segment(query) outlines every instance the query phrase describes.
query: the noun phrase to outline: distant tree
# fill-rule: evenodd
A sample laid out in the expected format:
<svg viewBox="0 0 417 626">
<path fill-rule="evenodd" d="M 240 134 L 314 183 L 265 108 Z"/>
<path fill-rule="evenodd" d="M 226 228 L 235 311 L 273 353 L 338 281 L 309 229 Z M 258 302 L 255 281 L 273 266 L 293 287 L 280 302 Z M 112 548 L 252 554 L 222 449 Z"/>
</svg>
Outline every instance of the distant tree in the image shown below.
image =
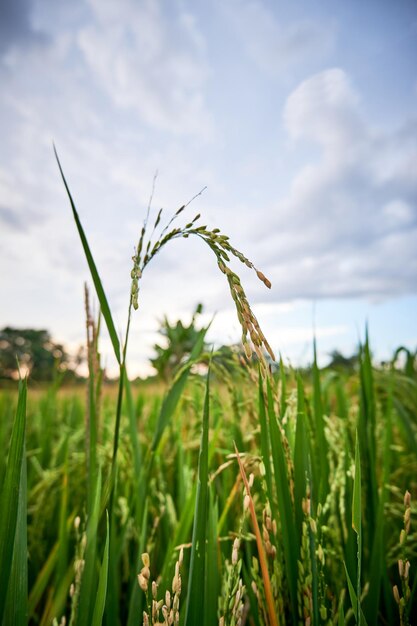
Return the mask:
<svg viewBox="0 0 417 626">
<path fill-rule="evenodd" d="M 192 317 L 190 324 L 186 326 L 179 320 L 171 325 L 166 315 L 161 323 L 159 333 L 165 338 L 164 345 L 155 344 L 154 349 L 156 356 L 151 359 L 151 363 L 156 370 L 159 376 L 165 380 L 169 380 L 173 373 L 177 368 L 190 354 L 194 346 L 200 331 L 196 324 L 196 322 L 203 309 L 202 305 L 198 304 Z"/>
<path fill-rule="evenodd" d="M 401 369 L 405 374 L 411 378 L 413 378 L 417 372 L 417 350 L 413 351 L 403 346 L 399 346 L 395 352 L 392 359 L 392 366 Z"/>
<path fill-rule="evenodd" d="M 16 378 L 19 364 L 23 370 L 30 372 L 31 378 L 40 381 L 48 381 L 52 379 L 57 368 L 63 370 L 68 362 L 68 357 L 62 345 L 53 342 L 48 330 L 24 329 L 5 327 L 0 332 L 0 378 L 7 379 Z"/>
<path fill-rule="evenodd" d="M 350 371 L 354 370 L 358 362 L 358 353 L 354 354 L 349 357 L 345 357 L 342 353 L 337 350 L 333 350 L 330 354 L 331 361 L 328 365 L 328 369 L 333 369 L 346 370 Z"/>
</svg>

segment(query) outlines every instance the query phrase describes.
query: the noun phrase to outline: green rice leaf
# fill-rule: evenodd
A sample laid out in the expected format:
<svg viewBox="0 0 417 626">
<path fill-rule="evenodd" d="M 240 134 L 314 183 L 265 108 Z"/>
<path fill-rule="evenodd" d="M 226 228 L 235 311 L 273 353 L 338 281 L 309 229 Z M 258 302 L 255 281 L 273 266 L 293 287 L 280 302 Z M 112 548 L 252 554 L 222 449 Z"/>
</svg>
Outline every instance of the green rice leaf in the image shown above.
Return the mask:
<svg viewBox="0 0 417 626">
<path fill-rule="evenodd" d="M 361 506 L 361 465 L 358 434 L 356 432 L 355 459 L 355 471 L 353 491 L 352 514 L 352 526 L 357 535 L 357 588 L 356 592 L 358 605 L 357 609 L 358 623 L 360 626 L 361 620 L 360 599 L 361 593 L 361 574 L 362 540 L 362 528 L 361 521 L 362 517 Z"/>
<path fill-rule="evenodd" d="M 345 619 L 343 607 L 343 602 L 340 602 L 339 606 L 338 615 L 338 626 L 345 626 Z"/>
<path fill-rule="evenodd" d="M 355 458 L 355 466 L 354 487 L 353 491 L 352 514 L 352 526 L 356 533 L 360 536 L 361 530 L 361 474 L 360 457 L 359 444 L 358 433 L 356 433 Z"/>
<path fill-rule="evenodd" d="M 165 397 L 159 414 L 155 432 L 151 448 L 152 453 L 157 449 L 163 433 L 171 418 L 178 404 L 189 376 L 191 368 L 195 364 L 203 349 L 205 336 L 209 328 L 207 327 L 200 330 L 195 344 L 188 361 L 179 372 L 173 384 Z"/>
<path fill-rule="evenodd" d="M 86 536 L 87 541 L 84 560 L 85 560 L 81 583 L 80 596 L 77 619 L 77 626 L 90 626 L 93 607 L 91 600 L 95 593 L 96 589 L 96 556 L 97 530 L 99 518 L 101 489 L 101 472 L 98 473 L 91 515 L 87 521 Z"/>
<path fill-rule="evenodd" d="M 353 611 L 355 618 L 357 624 L 361 624 L 364 626 L 368 626 L 364 615 L 362 610 L 360 606 L 360 600 L 358 603 L 358 598 L 353 585 L 349 576 L 345 562 L 344 564 L 345 572 L 347 580 L 348 585 L 348 589 Z M 358 614 L 360 619 L 358 621 Z M 359 607 L 359 613 L 357 612 Z"/>
<path fill-rule="evenodd" d="M 61 166 L 55 146 L 54 147 L 55 155 L 61 175 L 70 203 L 77 228 L 87 261 L 100 305 L 101 311 L 105 320 L 116 358 L 119 364 L 121 363 L 121 357 L 120 344 L 106 296 L 102 284 L 94 259 L 92 254 L 83 228 L 71 194 Z"/>
<path fill-rule="evenodd" d="M 279 366 L 279 370 L 281 386 L 280 406 L 280 410 L 281 418 L 284 417 L 287 406 L 287 378 L 283 361 L 281 353 L 280 355 Z"/>
<path fill-rule="evenodd" d="M 108 574 L 109 556 L 109 521 L 108 512 L 106 512 L 106 540 L 102 562 L 100 570 L 99 581 L 91 626 L 101 626 L 103 617 L 106 599 Z"/>
<path fill-rule="evenodd" d="M 317 357 L 316 339 L 314 337 L 314 356 L 312 372 L 313 376 L 313 389 L 314 411 L 316 438 L 316 455 L 320 460 L 317 466 L 319 470 L 317 490 L 318 502 L 324 502 L 329 488 L 329 463 L 327 455 L 327 448 L 324 430 L 324 415 L 320 375 L 320 371 L 318 366 Z"/>
<path fill-rule="evenodd" d="M 61 487 L 59 515 L 58 547 L 58 561 L 56 571 L 56 586 L 58 586 L 59 581 L 63 579 L 68 567 L 68 551 L 69 537 L 67 521 L 68 511 L 68 500 L 69 496 L 68 479 L 68 434 L 66 434 L 63 446 L 64 461 L 63 466 L 63 473 Z"/>
<path fill-rule="evenodd" d="M 50 626 L 52 623 L 54 618 L 63 614 L 68 598 L 69 589 L 74 577 L 74 568 L 72 562 L 68 567 L 64 577 L 59 582 L 58 587 L 51 587 L 48 591 L 48 600 L 40 622 L 40 626 Z"/>
<path fill-rule="evenodd" d="M 274 482 L 273 470 L 271 462 L 270 435 L 266 412 L 264 393 L 263 384 L 261 375 L 259 375 L 258 394 L 258 411 L 260 427 L 260 438 L 262 458 L 265 470 L 265 477 L 267 488 L 268 498 L 271 508 L 273 519 L 278 520 L 278 512 L 276 504 L 276 499 L 273 486 Z"/>
<path fill-rule="evenodd" d="M 0 624 L 2 623 L 6 606 L 6 598 L 11 574 L 16 532 L 24 534 L 24 525 L 18 520 L 19 504 L 19 498 L 21 486 L 22 467 L 24 455 L 26 418 L 27 380 L 20 380 L 19 385 L 18 403 L 11 436 L 11 440 L 0 504 L 1 513 L 0 518 Z M 26 517 L 26 507 L 21 506 L 20 513 Z M 23 541 L 23 536 L 17 539 Z M 25 595 L 24 602 L 28 601 Z"/>
<path fill-rule="evenodd" d="M 285 564 L 285 568 L 290 594 L 292 615 L 294 620 L 298 620 L 297 595 L 297 581 L 298 577 L 297 566 L 297 561 L 299 553 L 299 544 L 295 529 L 295 520 L 289 484 L 289 477 L 287 467 L 287 460 L 284 449 L 283 436 L 274 410 L 272 392 L 269 380 L 267 380 L 268 410 L 271 441 L 271 446 L 276 488 L 278 501 L 278 509 L 281 521 L 282 537 L 284 552 Z"/>
<path fill-rule="evenodd" d="M 206 553 L 208 498 L 208 470 L 209 416 L 209 376 L 207 376 L 206 391 L 203 415 L 202 435 L 199 455 L 197 489 L 195 512 L 190 561 L 189 580 L 187 594 L 185 619 L 184 626 L 194 626 L 199 623 L 201 616 L 205 614 L 206 609 L 205 590 L 206 564 Z"/>
<path fill-rule="evenodd" d="M 377 514 L 376 526 L 373 539 L 369 575 L 369 590 L 364 601 L 364 611 L 368 619 L 368 623 L 372 626 L 376 626 L 378 622 L 378 614 L 380 599 L 382 578 L 385 573 L 384 560 L 384 547 L 383 547 L 385 523 L 385 506 L 387 499 L 387 485 L 389 481 L 391 465 L 392 426 L 393 388 L 393 379 L 391 376 L 388 392 L 387 404 L 385 414 L 384 442 L 383 457 L 382 485 Z"/>
<path fill-rule="evenodd" d="M 59 559 L 59 551 L 60 545 L 58 540 L 53 546 L 49 553 L 48 557 L 42 568 L 38 574 L 30 592 L 29 599 L 29 616 L 32 617 L 40 600 L 48 585 L 55 567 Z M 76 514 L 72 513 L 66 521 L 66 531 L 68 535 Z M 72 564 L 71 565 L 71 571 L 73 571 Z"/>
<path fill-rule="evenodd" d="M 295 513 L 298 536 L 301 536 L 301 527 L 303 518 L 302 503 L 302 499 L 306 497 L 307 480 L 311 488 L 315 487 L 311 483 L 310 449 L 309 451 L 306 424 L 304 389 L 300 374 L 297 378 L 297 414 L 294 455 L 294 487 Z"/>
<path fill-rule="evenodd" d="M 24 447 L 21 468 L 21 474 L 19 492 L 17 523 L 14 544 L 12 567 L 7 596 L 4 624 L 12 624 L 15 626 L 26 626 L 28 622 L 28 565 L 27 542 L 27 473 L 25 447 Z"/>
<path fill-rule="evenodd" d="M 217 607 L 220 590 L 220 575 L 218 565 L 218 544 L 217 535 L 218 509 L 217 502 L 213 503 L 213 497 L 212 490 L 210 490 L 208 517 L 207 540 L 206 563 L 205 586 L 205 601 L 206 607 L 204 613 L 204 626 L 212 626 L 217 624 Z"/>
</svg>

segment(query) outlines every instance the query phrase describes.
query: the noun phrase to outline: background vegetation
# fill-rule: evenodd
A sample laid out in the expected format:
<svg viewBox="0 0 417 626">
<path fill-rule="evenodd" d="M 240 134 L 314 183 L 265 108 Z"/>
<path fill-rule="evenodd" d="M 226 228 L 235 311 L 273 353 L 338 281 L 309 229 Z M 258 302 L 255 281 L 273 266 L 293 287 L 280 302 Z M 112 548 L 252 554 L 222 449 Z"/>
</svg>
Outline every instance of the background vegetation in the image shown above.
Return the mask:
<svg viewBox="0 0 417 626">
<path fill-rule="evenodd" d="M 0 464 L 0 624 L 136 625 L 141 624 L 227 625 L 338 624 L 409 624 L 417 611 L 417 535 L 413 529 L 414 495 L 417 491 L 417 356 L 402 348 L 384 367 L 374 368 L 367 335 L 355 362 L 341 363 L 320 373 L 315 346 L 312 370 L 302 373 L 284 367 L 282 361 L 273 375 L 268 366 L 273 354 L 248 303 L 239 278 L 228 266 L 231 254 L 255 272 L 268 288 L 269 280 L 217 230 L 198 225 L 198 216 L 181 228 L 171 224 L 185 207 L 181 207 L 160 233 L 153 238 L 162 216 L 159 211 L 149 237 L 148 212 L 134 256 L 125 340 L 121 345 L 91 251 L 67 186 L 75 220 L 121 373 L 111 393 L 104 388 L 99 346 L 100 321 L 92 318 L 86 293 L 88 378 L 85 391 L 61 389 L 59 377 L 44 390 L 32 391 L 23 378 L 17 391 L 0 394 L 0 443 L 8 452 Z M 207 354 L 204 327 L 193 334 L 188 350 L 176 358 L 165 384 L 132 386 L 126 373 L 130 316 L 138 304 L 139 280 L 148 263 L 172 237 L 199 236 L 210 248 L 228 282 L 242 328 L 246 366 L 233 350 Z M 165 324 L 170 346 L 182 329 Z M 200 363 L 210 370 L 202 376 Z"/>
</svg>

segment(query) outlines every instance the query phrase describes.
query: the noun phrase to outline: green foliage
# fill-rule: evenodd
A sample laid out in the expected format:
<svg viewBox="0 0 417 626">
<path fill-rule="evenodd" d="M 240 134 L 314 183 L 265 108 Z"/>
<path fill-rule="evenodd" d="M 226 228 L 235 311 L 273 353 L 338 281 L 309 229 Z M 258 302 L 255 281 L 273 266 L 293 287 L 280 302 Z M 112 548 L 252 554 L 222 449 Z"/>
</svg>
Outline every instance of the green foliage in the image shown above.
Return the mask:
<svg viewBox="0 0 417 626">
<path fill-rule="evenodd" d="M 207 604 L 206 626 L 219 623 L 218 596 L 228 616 L 239 614 L 238 594 L 250 600 L 249 615 L 260 626 L 268 624 L 258 549 L 251 522 L 244 510 L 243 496 L 233 453 L 233 440 L 238 440 L 246 472 L 255 474 L 251 491 L 267 561 L 273 603 L 281 625 L 297 624 L 303 613 L 315 624 L 327 625 L 330 620 L 353 624 L 361 619 L 362 624 L 397 623 L 400 607 L 403 623 L 416 609 L 415 581 L 417 538 L 410 529 L 416 512 L 415 501 L 407 496 L 407 513 L 404 518 L 403 492 L 417 493 L 417 465 L 413 439 L 417 431 L 414 378 L 407 378 L 403 371 L 373 368 L 362 351 L 365 367 L 372 367 L 373 385 L 367 391 L 373 394 L 376 464 L 373 468 L 379 500 L 374 520 L 370 518 L 366 500 L 370 486 L 364 480 L 367 440 L 358 439 L 360 448 L 355 457 L 355 439 L 360 419 L 369 420 L 363 402 L 364 372 L 321 380 L 325 448 L 317 455 L 313 389 L 309 379 L 291 371 L 279 371 L 280 382 L 285 375 L 286 407 L 283 416 L 278 409 L 277 381 L 259 383 L 258 391 L 240 371 L 231 390 L 213 380 L 210 395 L 210 428 L 205 427 L 203 477 L 208 476 L 208 493 L 197 495 L 198 463 L 201 446 L 201 417 L 204 413 L 204 386 L 200 376 L 189 373 L 185 382 L 174 381 L 166 394 L 172 396 L 160 418 L 164 402 L 158 390 L 140 390 L 132 384 L 122 408 L 119 458 L 113 513 L 107 534 L 104 487 L 111 472 L 112 426 L 117 400 L 117 389 L 101 399 L 102 437 L 97 443 L 97 459 L 103 475 L 103 490 L 96 486 L 90 516 L 87 507 L 88 470 L 85 440 L 85 397 L 69 397 L 67 392 L 29 397 L 26 445 L 28 452 L 27 496 L 28 588 L 28 609 L 32 623 L 48 624 L 64 615 L 75 624 L 100 620 L 101 610 L 107 623 L 142 623 L 142 610 L 147 610 L 148 598 L 136 581 L 143 565 L 140 554 L 148 551 L 151 564 L 149 586 L 160 577 L 157 601 L 164 600 L 165 590 L 170 590 L 180 545 L 184 548 L 179 614 L 185 620 L 187 594 Z M 198 534 L 206 537 L 204 567 L 190 570 L 192 546 L 197 550 L 197 539 L 193 540 L 193 518 L 207 521 Z M 326 453 L 329 471 L 329 491 L 324 502 L 320 502 L 312 459 L 319 463 Z M 9 440 L 12 397 L 4 395 L 1 400 L 3 439 Z M 20 522 L 14 522 L 19 539 L 9 563 L 18 558 L 21 573 L 25 531 Z M 358 590 L 358 543 L 352 520 L 357 530 L 361 519 L 360 594 Z M 410 431 L 402 430 L 398 416 L 401 407 L 409 413 Z M 341 417 L 338 412 L 340 389 L 344 392 L 347 410 Z M 22 608 L 26 597 L 21 582 L 14 587 Z M 241 544 L 235 566 L 230 562 L 236 537 Z M 46 440 L 43 411 L 48 408 L 50 423 Z M 137 448 L 133 448 L 132 422 L 136 424 Z M 196 503 L 207 513 L 195 517 Z M 391 588 L 395 586 L 401 603 L 399 607 Z M 403 579 L 398 574 L 398 560 L 402 560 Z M 21 520 L 18 501 L 14 516 Z M 79 562 L 85 561 L 81 577 Z M 341 575 L 345 562 L 347 575 Z"/>
<path fill-rule="evenodd" d="M 18 329 L 10 327 L 5 327 L 0 332 L 0 378 L 11 379 L 16 379 L 18 374 L 18 364 L 30 373 L 32 379 L 38 381 L 51 381 L 58 371 L 64 371 L 68 364 L 68 357 L 62 345 L 53 342 L 48 331 L 32 329 Z"/>
<path fill-rule="evenodd" d="M 194 312 L 189 326 L 185 325 L 179 320 L 175 323 L 171 324 L 166 316 L 161 323 L 159 333 L 163 336 L 165 345 L 154 345 L 154 349 L 156 356 L 150 360 L 158 375 L 166 382 L 170 380 L 176 371 L 184 362 L 191 353 L 199 334 L 199 330 L 197 326 L 197 320 L 202 311 L 202 305 L 198 304 Z"/>
<path fill-rule="evenodd" d="M 205 615 L 207 611 L 206 602 L 206 596 L 207 558 L 206 554 L 207 548 L 209 494 L 208 489 L 208 457 L 209 435 L 209 383 L 207 379 L 203 418 L 202 433 L 198 465 L 197 480 L 197 489 L 190 561 L 189 579 L 186 605 L 185 626 L 192 626 L 197 623 L 201 615 Z"/>
<path fill-rule="evenodd" d="M 417 493 L 417 387 L 415 363 L 410 352 L 403 369 L 373 367 L 368 337 L 360 348 L 358 372 L 345 368 L 321 373 L 316 362 L 306 375 L 285 370 L 281 361 L 277 379 L 269 374 L 263 349 L 274 357 L 247 300 L 238 276 L 229 268 L 230 254 L 252 269 L 268 288 L 271 283 L 217 230 L 198 225 L 199 215 L 182 227 L 171 226 L 187 205 L 180 208 L 159 234 L 160 210 L 151 233 L 147 231 L 150 205 L 133 259 L 132 282 L 124 344 L 119 341 L 99 274 L 61 168 L 74 217 L 120 369 L 118 388 L 113 396 L 103 397 L 98 368 L 90 367 L 89 401 L 59 393 L 54 385 L 42 397 L 30 398 L 26 421 L 26 381 L 20 382 L 18 399 L 6 395 L 0 402 L 0 440 L 8 450 L 7 461 L 0 464 L 0 624 L 25 623 L 27 610 L 31 623 L 43 625 L 120 624 L 238 626 L 246 619 L 257 626 L 309 624 L 320 625 L 396 623 L 407 625 L 417 610 L 417 538 L 410 526 L 416 511 L 410 495 Z M 196 235 L 210 247 L 228 283 L 242 328 L 245 355 L 258 357 L 259 375 L 232 368 L 208 390 L 192 367 L 202 356 L 206 328 L 194 335 L 191 350 L 161 399 L 159 391 L 140 392 L 128 381 L 126 359 L 131 313 L 138 305 L 139 282 L 145 268 L 169 240 Z M 97 334 L 90 356 L 98 353 Z"/>
<path fill-rule="evenodd" d="M 17 622 L 24 623 L 26 616 L 27 597 L 26 586 L 27 575 L 26 544 L 26 526 L 27 492 L 25 446 L 27 385 L 25 380 L 19 382 L 18 402 L 12 432 L 4 479 L 1 486 L 0 499 L 0 508 L 1 512 L 0 521 L 0 624 L 3 624 L 3 617 L 13 611 L 13 603 L 16 602 Z M 12 605 L 7 607 L 7 594 L 12 597 Z"/>
</svg>

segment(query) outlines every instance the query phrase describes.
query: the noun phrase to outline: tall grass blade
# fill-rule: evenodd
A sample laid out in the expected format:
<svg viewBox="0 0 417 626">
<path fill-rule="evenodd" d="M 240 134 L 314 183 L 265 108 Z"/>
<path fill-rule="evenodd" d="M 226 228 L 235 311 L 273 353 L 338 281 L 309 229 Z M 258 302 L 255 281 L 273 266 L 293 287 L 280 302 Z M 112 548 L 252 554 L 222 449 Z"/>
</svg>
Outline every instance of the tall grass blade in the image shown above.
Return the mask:
<svg viewBox="0 0 417 626">
<path fill-rule="evenodd" d="M 96 291 L 102 313 L 106 323 L 116 358 L 119 364 L 121 363 L 121 357 L 120 344 L 106 296 L 102 284 L 94 259 L 92 254 L 83 228 L 65 177 L 61 165 L 55 146 L 54 147 L 54 152 L 60 172 L 70 203 L 74 218 L 81 241 L 90 271 Z"/>
<path fill-rule="evenodd" d="M 209 328 L 207 327 L 200 330 L 197 338 L 187 363 L 182 367 L 169 391 L 165 397 L 159 414 L 153 440 L 151 446 L 151 451 L 155 452 L 161 439 L 162 435 L 174 412 L 181 397 L 192 367 L 200 355 L 203 349 L 205 336 Z"/>
<path fill-rule="evenodd" d="M 283 419 L 287 406 L 287 378 L 283 361 L 281 354 L 280 353 L 279 370 L 281 386 L 280 407 L 280 414 Z"/>
<path fill-rule="evenodd" d="M 64 612 L 68 598 L 68 592 L 74 577 L 74 571 L 73 564 L 70 564 L 63 578 L 59 582 L 57 588 L 53 587 L 48 590 L 48 600 L 43 614 L 39 626 L 50 626 L 55 618 L 59 617 Z M 28 623 L 32 624 L 33 620 Z"/>
<path fill-rule="evenodd" d="M 4 625 L 22 626 L 26 626 L 28 622 L 28 565 L 27 542 L 27 473 L 25 447 L 24 447 L 21 468 L 17 521 L 14 545 L 13 558 L 6 603 L 6 608 L 4 620 Z"/>
<path fill-rule="evenodd" d="M 87 468 L 87 480 L 88 484 L 87 495 L 87 510 L 89 515 L 92 510 L 97 473 L 97 437 L 98 433 L 97 424 L 97 420 L 96 385 L 94 368 L 92 362 L 92 356 L 90 353 L 88 356 L 89 365 L 88 388 L 88 421 L 86 430 L 87 446 L 86 450 Z"/>
<path fill-rule="evenodd" d="M 358 433 L 356 434 L 355 457 L 355 471 L 353 491 L 352 516 L 352 526 L 357 536 L 357 584 L 356 589 L 357 603 L 357 609 L 356 613 L 358 621 L 358 625 L 360 626 L 361 622 L 361 609 L 360 605 L 361 589 L 361 570 L 362 548 L 362 520 L 361 491 L 361 466 Z"/>
<path fill-rule="evenodd" d="M 6 599 L 11 573 L 16 531 L 17 526 L 22 533 L 23 526 L 19 524 L 18 516 L 19 500 L 24 452 L 26 419 L 27 380 L 20 380 L 19 385 L 18 403 L 11 436 L 11 440 L 4 480 L 0 503 L 1 514 L 0 519 L 0 624 L 2 623 L 5 611 Z M 26 517 L 26 508 L 22 508 L 20 513 Z"/>
<path fill-rule="evenodd" d="M 125 384 L 126 400 L 127 412 L 129 420 L 129 434 L 132 448 L 134 467 L 134 476 L 139 478 L 141 467 L 141 449 L 139 444 L 137 428 L 135 407 L 133 399 L 131 384 L 126 374 L 125 379 Z"/>
<path fill-rule="evenodd" d="M 339 606 L 338 615 L 338 626 L 345 626 L 345 619 L 343 607 L 343 602 L 340 602 Z"/>
<path fill-rule="evenodd" d="M 294 455 L 294 486 L 295 516 L 298 536 L 301 536 L 301 528 L 304 515 L 302 509 L 302 501 L 306 496 L 307 482 L 312 490 L 313 487 L 311 480 L 311 474 L 310 453 L 307 435 L 305 410 L 304 389 L 300 374 L 297 379 L 297 414 Z"/>
<path fill-rule="evenodd" d="M 317 359 L 317 353 L 316 340 L 314 337 L 314 357 L 312 370 L 313 378 L 313 390 L 314 410 L 316 437 L 316 455 L 321 460 L 318 464 L 319 472 L 318 479 L 317 492 L 318 501 L 324 503 L 329 487 L 329 462 L 327 456 L 327 449 L 324 430 L 324 415 L 322 394 L 320 376 Z"/>
<path fill-rule="evenodd" d="M 376 526 L 372 546 L 372 551 L 370 557 L 369 582 L 369 590 L 364 602 L 364 611 L 370 626 L 376 626 L 378 622 L 378 613 L 380 602 L 381 584 L 383 575 L 385 574 L 384 561 L 384 553 L 385 507 L 387 500 L 387 486 L 389 482 L 391 465 L 392 425 L 393 385 L 393 378 L 391 375 L 388 393 L 387 404 L 385 414 L 385 436 L 382 460 L 382 483 L 377 514 Z"/>
<path fill-rule="evenodd" d="M 355 618 L 357 624 L 362 624 L 362 626 L 368 626 L 366 619 L 360 606 L 360 598 L 359 601 L 354 587 L 351 580 L 345 563 L 344 564 L 345 572 L 348 585 L 348 589 L 353 611 Z"/>
<path fill-rule="evenodd" d="M 28 604 L 29 608 L 29 617 L 32 617 L 35 613 L 37 607 L 46 589 L 54 571 L 54 569 L 59 561 L 60 547 L 58 540 L 53 546 L 49 553 L 48 557 L 38 574 L 30 592 Z M 76 515 L 73 512 L 66 521 L 66 531 L 68 535 Z M 71 566 L 71 572 L 72 570 L 72 564 Z"/>
<path fill-rule="evenodd" d="M 276 500 L 273 486 L 274 482 L 273 471 L 271 461 L 270 436 L 269 425 L 267 420 L 263 384 L 262 377 L 259 373 L 258 394 L 258 411 L 260 426 L 260 439 L 262 459 L 265 469 L 265 478 L 267 487 L 268 497 L 271 508 L 273 519 L 278 520 L 278 512 L 276 504 Z"/>
<path fill-rule="evenodd" d="M 206 553 L 208 497 L 208 465 L 209 423 L 209 376 L 207 376 L 206 391 L 204 404 L 202 434 L 198 467 L 198 476 L 194 523 L 193 529 L 188 588 L 187 594 L 185 620 L 185 626 L 194 626 L 199 623 L 201 616 L 205 614 L 206 609 L 205 588 L 206 564 Z"/>
<path fill-rule="evenodd" d="M 99 517 L 101 489 L 101 471 L 98 472 L 92 510 L 90 516 L 87 521 L 86 536 L 86 547 L 84 560 L 85 560 L 81 583 L 80 596 L 77 619 L 77 626 L 90 626 L 93 608 L 92 599 L 96 591 L 96 554 L 97 532 Z"/>
<path fill-rule="evenodd" d="M 56 572 L 56 586 L 64 577 L 68 567 L 68 554 L 69 536 L 67 524 L 69 491 L 68 482 L 68 435 L 66 435 L 64 442 L 64 456 L 63 473 L 61 487 L 61 493 L 59 515 L 58 545 L 59 547 L 58 560 Z"/>
<path fill-rule="evenodd" d="M 361 385 L 360 390 L 361 394 L 358 430 L 360 439 L 363 443 L 362 450 L 362 470 L 364 477 L 364 485 L 366 489 L 365 506 L 365 517 L 368 522 L 367 527 L 370 529 L 375 528 L 376 522 L 376 516 L 378 508 L 378 494 L 376 470 L 376 400 L 368 332 L 366 328 L 366 335 L 365 344 L 361 347 L 360 354 L 360 379 Z M 372 537 L 366 537 L 367 544 L 371 543 Z"/>
<path fill-rule="evenodd" d="M 92 620 L 91 626 L 101 626 L 103 617 L 106 599 L 108 574 L 109 558 L 109 523 L 108 512 L 106 515 L 106 540 L 102 562 L 100 570 L 99 581 Z"/>
<path fill-rule="evenodd" d="M 213 497 L 212 490 L 210 490 L 208 517 L 207 540 L 206 563 L 205 588 L 205 595 L 206 609 L 204 615 L 204 626 L 213 626 L 217 624 L 217 607 L 220 588 L 220 578 L 218 564 L 218 545 L 217 534 L 218 512 L 218 506 L 213 501 Z"/>
</svg>

